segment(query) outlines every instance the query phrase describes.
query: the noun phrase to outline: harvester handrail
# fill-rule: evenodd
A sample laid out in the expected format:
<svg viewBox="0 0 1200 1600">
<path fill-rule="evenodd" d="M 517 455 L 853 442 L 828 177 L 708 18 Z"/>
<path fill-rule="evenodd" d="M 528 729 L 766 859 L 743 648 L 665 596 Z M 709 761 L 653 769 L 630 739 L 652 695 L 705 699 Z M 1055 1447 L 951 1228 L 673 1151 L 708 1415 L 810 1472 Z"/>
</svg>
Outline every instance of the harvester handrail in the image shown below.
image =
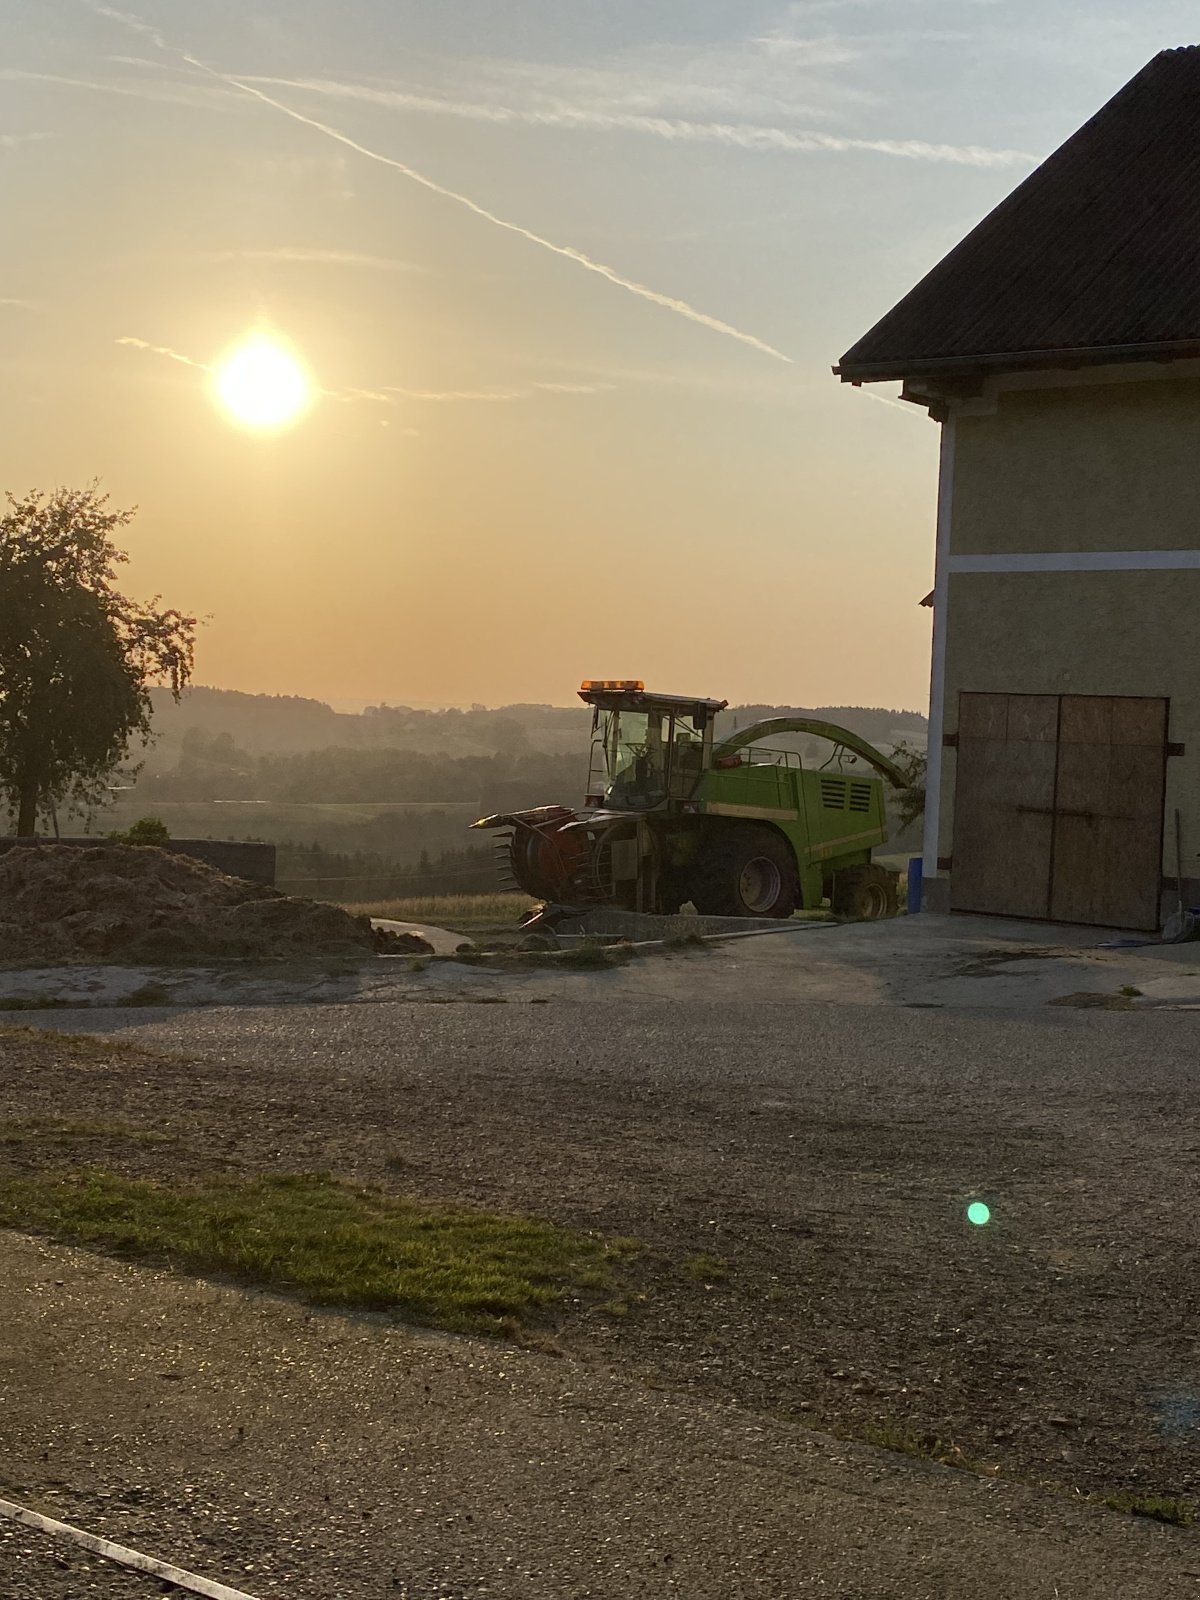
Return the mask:
<svg viewBox="0 0 1200 1600">
<path fill-rule="evenodd" d="M 898 766 L 865 740 L 847 729 L 819 719 L 782 717 L 763 720 L 733 734 L 713 749 L 713 761 L 727 757 L 762 740 L 792 733 L 804 733 L 827 739 L 859 756 L 897 788 L 907 788 L 911 781 Z"/>
</svg>

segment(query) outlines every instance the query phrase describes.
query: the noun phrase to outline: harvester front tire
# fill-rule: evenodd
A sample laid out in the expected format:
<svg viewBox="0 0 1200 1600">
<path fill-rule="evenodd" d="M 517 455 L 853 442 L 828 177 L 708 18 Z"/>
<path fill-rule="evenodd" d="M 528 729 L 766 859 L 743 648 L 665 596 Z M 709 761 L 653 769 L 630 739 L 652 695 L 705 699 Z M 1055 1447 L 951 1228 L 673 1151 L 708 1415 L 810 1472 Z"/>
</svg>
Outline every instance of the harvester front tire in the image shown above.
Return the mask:
<svg viewBox="0 0 1200 1600">
<path fill-rule="evenodd" d="M 785 838 L 768 828 L 748 826 L 728 829 L 702 840 L 693 869 L 690 897 L 699 914 L 713 916 L 785 918 L 791 916 L 799 901 L 799 884 L 794 855 Z"/>
<path fill-rule="evenodd" d="M 877 920 L 897 915 L 898 910 L 898 895 L 896 875 L 874 863 L 841 869 L 835 876 L 831 902 L 834 915 L 857 920 Z"/>
</svg>

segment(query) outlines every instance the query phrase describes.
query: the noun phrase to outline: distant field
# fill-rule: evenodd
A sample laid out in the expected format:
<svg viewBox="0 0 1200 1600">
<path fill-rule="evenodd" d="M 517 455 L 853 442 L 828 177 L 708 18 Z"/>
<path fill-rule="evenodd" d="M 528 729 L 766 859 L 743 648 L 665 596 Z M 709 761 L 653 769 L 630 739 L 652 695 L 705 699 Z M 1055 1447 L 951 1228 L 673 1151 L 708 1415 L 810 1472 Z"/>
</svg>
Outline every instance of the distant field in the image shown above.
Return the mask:
<svg viewBox="0 0 1200 1600">
<path fill-rule="evenodd" d="M 92 830 L 100 835 L 127 828 L 142 815 L 160 816 L 174 838 L 255 839 L 278 845 L 311 846 L 348 854 L 362 851 L 399 866 L 416 865 L 424 852 L 435 859 L 443 852 L 479 845 L 479 838 L 467 830 L 482 811 L 476 801 L 418 802 L 361 801 L 341 803 L 258 801 L 172 801 L 125 798 L 96 816 Z M 388 885 L 374 885 L 375 892 L 386 892 Z"/>
<path fill-rule="evenodd" d="M 528 896 L 518 893 L 448 896 L 429 896 L 346 904 L 345 908 L 353 913 L 444 927 L 457 931 L 516 923 L 535 902 Z"/>
<path fill-rule="evenodd" d="M 366 802 L 340 803 L 256 801 L 252 800 L 180 801 L 147 800 L 135 803 L 118 802 L 98 814 L 94 828 L 101 833 L 125 827 L 149 812 L 161 816 L 175 836 L 185 837 L 184 829 L 236 830 L 240 837 L 248 827 L 262 830 L 318 824 L 324 820 L 340 823 L 365 822 L 379 816 L 400 813 L 414 816 L 443 813 L 472 820 L 480 814 L 478 802 Z"/>
</svg>

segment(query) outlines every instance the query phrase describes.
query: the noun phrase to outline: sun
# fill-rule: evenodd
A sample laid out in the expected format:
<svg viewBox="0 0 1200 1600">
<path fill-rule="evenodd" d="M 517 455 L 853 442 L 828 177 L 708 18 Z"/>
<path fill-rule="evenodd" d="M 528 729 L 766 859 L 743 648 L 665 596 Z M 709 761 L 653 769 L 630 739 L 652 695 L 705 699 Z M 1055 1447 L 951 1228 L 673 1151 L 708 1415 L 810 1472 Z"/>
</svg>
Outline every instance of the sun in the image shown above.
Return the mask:
<svg viewBox="0 0 1200 1600">
<path fill-rule="evenodd" d="M 256 333 L 249 336 L 220 359 L 214 368 L 214 389 L 218 402 L 231 417 L 246 426 L 264 431 L 283 428 L 297 421 L 313 402 L 314 388 L 308 373 L 287 347 L 267 334 Z"/>
</svg>

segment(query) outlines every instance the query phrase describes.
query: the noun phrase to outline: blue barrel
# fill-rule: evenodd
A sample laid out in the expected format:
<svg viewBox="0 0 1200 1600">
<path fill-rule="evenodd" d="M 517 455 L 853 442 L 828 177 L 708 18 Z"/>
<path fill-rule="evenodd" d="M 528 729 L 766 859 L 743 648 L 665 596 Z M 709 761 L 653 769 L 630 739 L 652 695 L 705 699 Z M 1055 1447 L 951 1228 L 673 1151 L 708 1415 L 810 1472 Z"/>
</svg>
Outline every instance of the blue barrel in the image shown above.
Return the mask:
<svg viewBox="0 0 1200 1600">
<path fill-rule="evenodd" d="M 918 855 L 909 859 L 907 870 L 907 911 L 910 915 L 918 913 L 921 909 L 923 873 L 923 857 Z"/>
</svg>

